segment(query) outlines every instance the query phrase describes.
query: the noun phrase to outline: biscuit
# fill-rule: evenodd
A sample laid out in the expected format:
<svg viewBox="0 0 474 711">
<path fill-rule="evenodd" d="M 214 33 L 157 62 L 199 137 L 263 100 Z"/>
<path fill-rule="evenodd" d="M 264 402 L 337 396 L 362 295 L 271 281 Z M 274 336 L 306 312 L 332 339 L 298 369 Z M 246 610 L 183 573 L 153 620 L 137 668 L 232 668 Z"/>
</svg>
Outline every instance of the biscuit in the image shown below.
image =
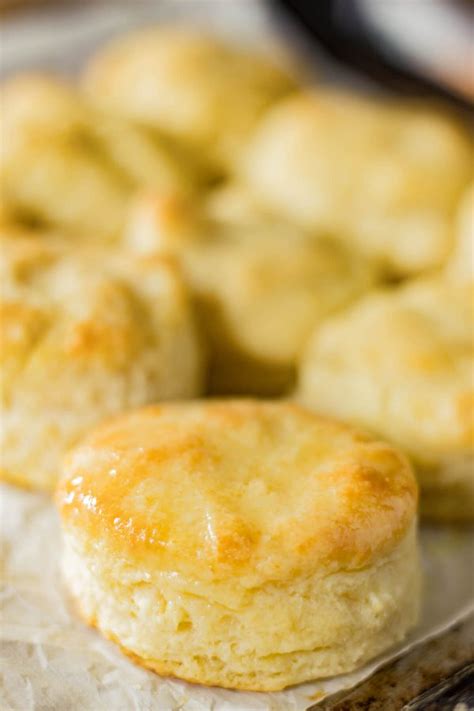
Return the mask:
<svg viewBox="0 0 474 711">
<path fill-rule="evenodd" d="M 444 263 L 453 245 L 452 219 L 460 194 L 472 176 L 473 155 L 471 142 L 454 120 L 437 110 L 427 107 L 389 103 L 326 90 L 310 93 L 299 93 L 278 104 L 263 117 L 244 155 L 240 169 L 241 179 L 263 203 L 282 216 L 349 242 L 380 262 L 390 274 L 409 275 L 440 266 Z"/>
<path fill-rule="evenodd" d="M 403 449 L 413 460 L 420 483 L 422 513 L 433 518 L 451 520 L 465 520 L 474 518 L 474 342 L 472 329 L 474 321 L 474 284 L 436 276 L 418 280 L 397 289 L 370 294 L 350 309 L 327 321 L 312 338 L 302 360 L 297 399 L 316 411 L 367 428 Z"/>
<path fill-rule="evenodd" d="M 200 350 L 183 285 L 174 266 L 158 258 L 146 260 L 75 248 L 73 252 L 55 240 L 29 238 L 17 233 L 2 240 L 1 261 L 2 298 L 0 304 L 0 361 L 2 374 L 0 445 L 2 453 L 1 477 L 13 483 L 44 490 L 54 487 L 64 451 L 89 429 L 108 415 L 157 400 L 193 396 L 199 393 L 202 379 Z"/>
<path fill-rule="evenodd" d="M 114 41 L 99 51 L 86 68 L 83 81 L 85 93 L 102 107 L 152 127 L 156 127 L 221 166 L 232 162 L 256 121 L 268 105 L 293 89 L 293 83 L 284 72 L 263 58 L 249 51 L 238 50 L 214 38 L 202 35 L 192 29 L 157 27 L 138 31 Z"/>
<path fill-rule="evenodd" d="M 448 278 L 461 281 L 474 281 L 474 182 L 465 193 L 460 203 L 458 211 L 456 225 L 457 229 L 455 246 L 447 265 L 447 272 Z"/>
<path fill-rule="evenodd" d="M 407 460 L 391 447 L 343 425 L 316 416 L 299 406 L 283 402 L 226 400 L 168 404 L 146 408 L 111 420 L 86 437 L 68 456 L 56 496 L 62 522 L 64 546 L 62 568 L 66 584 L 84 619 L 143 665 L 159 673 L 201 683 L 241 689 L 275 690 L 314 678 L 348 672 L 402 639 L 416 619 L 419 602 L 419 565 L 416 540 L 416 484 Z"/>
<path fill-rule="evenodd" d="M 160 135 L 121 119 L 99 112 L 88 105 L 74 88 L 59 80 L 45 75 L 18 75 L 2 86 L 2 108 L 0 170 L 3 198 L 7 206 L 30 221 L 99 239 L 113 238 L 121 230 L 126 216 L 127 202 L 137 188 L 190 192 L 197 178 Z"/>
<path fill-rule="evenodd" d="M 376 274 L 368 262 L 335 242 L 316 238 L 297 227 L 285 224 L 259 222 L 233 225 L 205 219 L 179 200 L 157 198 L 151 194 L 137 199 L 127 235 L 127 248 L 175 256 L 179 261 L 196 306 L 197 315 L 210 352 L 209 388 L 212 393 L 223 394 L 235 393 L 265 395 L 276 395 L 289 390 L 294 384 L 297 360 L 313 328 L 331 313 L 353 300 L 373 284 Z"/>
</svg>

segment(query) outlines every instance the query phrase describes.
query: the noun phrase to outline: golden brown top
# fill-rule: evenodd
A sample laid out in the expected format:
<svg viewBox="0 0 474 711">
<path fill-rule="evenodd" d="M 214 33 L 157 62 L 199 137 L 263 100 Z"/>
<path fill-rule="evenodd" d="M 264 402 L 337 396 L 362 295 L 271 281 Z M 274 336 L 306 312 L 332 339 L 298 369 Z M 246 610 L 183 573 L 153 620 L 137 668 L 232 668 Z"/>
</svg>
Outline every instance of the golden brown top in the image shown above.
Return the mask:
<svg viewBox="0 0 474 711">
<path fill-rule="evenodd" d="M 325 573 L 369 565 L 393 548 L 415 518 L 417 492 L 413 475 L 405 458 L 389 446 L 342 425 L 316 416 L 291 403 L 247 400 L 209 401 L 149 407 L 111 420 L 89 435 L 67 458 L 64 476 L 56 496 L 64 526 L 94 542 L 103 542 L 115 556 L 125 552 L 137 562 L 147 560 L 156 570 L 188 574 L 200 579 L 224 579 L 238 574 L 251 585 L 270 579 L 283 579 L 296 574 Z"/>
<path fill-rule="evenodd" d="M 249 51 L 239 51 L 216 39 L 186 28 L 156 27 L 138 31 L 114 41 L 95 56 L 86 70 L 84 80 L 85 92 L 99 105 L 163 130 L 168 134 L 194 147 L 205 148 L 208 157 L 229 160 L 267 105 L 292 89 L 292 83 L 286 74 L 265 60 Z"/>
<path fill-rule="evenodd" d="M 44 236 L 35 238 L 16 234 L 9 237 L 9 229 L 3 228 L 0 256 L 0 273 L 2 296 L 0 303 L 1 363 L 3 379 L 2 392 L 5 405 L 40 403 L 44 415 L 52 408 L 69 408 L 69 419 L 78 411 L 78 398 L 89 392 L 91 412 L 107 401 L 112 411 L 117 411 L 119 402 L 146 403 L 161 395 L 193 391 L 200 379 L 198 348 L 186 294 L 176 269 L 169 260 L 157 258 L 138 258 L 91 248 L 70 250 L 64 242 Z M 172 372 L 181 350 L 188 352 L 189 363 L 175 378 Z M 166 373 L 170 383 L 164 382 Z"/>
</svg>

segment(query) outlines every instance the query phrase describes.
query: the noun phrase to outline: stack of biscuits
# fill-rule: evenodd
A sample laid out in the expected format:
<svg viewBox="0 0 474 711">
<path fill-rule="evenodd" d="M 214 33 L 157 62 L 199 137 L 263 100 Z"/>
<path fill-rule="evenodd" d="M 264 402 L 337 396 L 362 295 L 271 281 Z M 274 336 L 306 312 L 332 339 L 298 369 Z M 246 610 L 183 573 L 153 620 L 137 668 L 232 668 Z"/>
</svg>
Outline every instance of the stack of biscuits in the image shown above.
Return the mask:
<svg viewBox="0 0 474 711">
<path fill-rule="evenodd" d="M 187 28 L 160 26 L 117 38 L 91 56 L 77 82 L 35 73 L 9 77 L 2 87 L 0 167 L 1 297 L 1 476 L 8 484 L 55 494 L 63 531 L 62 569 L 65 586 L 80 615 L 140 664 L 160 674 L 236 689 L 276 690 L 305 681 L 351 671 L 402 639 L 416 623 L 420 605 L 420 568 L 417 539 L 418 512 L 441 525 L 474 520 L 474 178 L 472 142 L 463 124 L 444 107 L 365 95 L 305 81 L 265 57 Z"/>
</svg>

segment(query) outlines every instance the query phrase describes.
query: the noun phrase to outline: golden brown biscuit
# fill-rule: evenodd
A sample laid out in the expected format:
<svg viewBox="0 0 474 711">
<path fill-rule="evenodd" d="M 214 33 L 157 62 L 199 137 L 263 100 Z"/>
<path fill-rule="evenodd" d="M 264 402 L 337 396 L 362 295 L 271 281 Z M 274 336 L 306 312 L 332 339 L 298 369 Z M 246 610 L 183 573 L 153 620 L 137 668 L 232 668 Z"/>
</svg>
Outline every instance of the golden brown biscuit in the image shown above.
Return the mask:
<svg viewBox="0 0 474 711">
<path fill-rule="evenodd" d="M 161 259 L 135 259 L 129 255 L 113 256 L 101 252 L 71 251 L 46 239 L 29 239 L 16 234 L 11 238 L 2 240 L 1 251 L 2 298 L 0 304 L 2 398 L 1 403 L 1 477 L 11 482 L 47 490 L 55 485 L 62 455 L 85 431 L 105 417 L 125 409 L 158 400 L 192 396 L 199 393 L 201 381 L 200 354 L 184 289 L 174 267 Z"/>
<path fill-rule="evenodd" d="M 285 392 L 293 385 L 297 360 L 313 328 L 331 313 L 353 300 L 373 284 L 375 272 L 367 262 L 336 243 L 316 238 L 291 225 L 260 222 L 232 225 L 206 220 L 182 202 L 172 197 L 158 199 L 153 195 L 145 195 L 136 202 L 127 237 L 127 246 L 135 250 L 175 256 L 179 261 L 196 304 L 200 324 L 208 342 L 211 356 L 209 388 L 211 392 L 273 395 Z"/>
<path fill-rule="evenodd" d="M 323 90 L 313 93 L 300 93 L 275 106 L 261 121 L 242 161 L 241 178 L 260 200 L 279 214 L 300 224 L 321 230 L 346 241 L 381 262 L 388 270 L 397 274 L 414 274 L 443 264 L 453 245 L 452 219 L 460 194 L 472 176 L 473 155 L 471 143 L 455 122 L 439 111 L 427 107 L 388 103 L 346 94 Z"/>
<path fill-rule="evenodd" d="M 87 67 L 84 78 L 84 89 L 91 99 L 109 110 L 159 129 L 188 146 L 203 152 L 202 157 L 220 164 L 232 161 L 258 118 L 268 105 L 293 89 L 293 84 L 285 73 L 254 53 L 235 49 L 214 38 L 204 36 L 191 29 L 166 27 L 157 27 L 138 31 L 114 41 L 108 46 L 100 50 Z"/>
<path fill-rule="evenodd" d="M 192 170 L 175 156 L 170 146 L 156 133 L 92 109 L 72 87 L 53 77 L 32 74 L 16 76 L 2 87 L 2 112 L 0 166 L 3 198 L 6 204 L 28 219 L 98 239 L 116 236 L 124 223 L 128 200 L 136 189 L 146 187 L 158 190 L 190 191 L 193 181 Z"/>
<path fill-rule="evenodd" d="M 318 412 L 339 418 L 374 431 L 403 449 L 415 463 L 421 487 L 422 512 L 434 518 L 452 520 L 473 519 L 474 513 L 474 285 L 438 277 L 427 280 L 420 280 L 398 289 L 369 295 L 349 310 L 327 321 L 311 340 L 302 362 L 297 398 Z"/>
<path fill-rule="evenodd" d="M 63 574 L 83 618 L 121 646 L 134 660 L 158 672 L 206 684 L 254 690 L 275 690 L 310 679 L 350 671 L 399 640 L 415 622 L 419 603 L 419 567 L 416 542 L 416 484 L 407 460 L 390 446 L 291 404 L 230 400 L 181 403 L 146 408 L 110 421 L 88 436 L 68 457 L 57 495 L 64 535 Z"/>
</svg>

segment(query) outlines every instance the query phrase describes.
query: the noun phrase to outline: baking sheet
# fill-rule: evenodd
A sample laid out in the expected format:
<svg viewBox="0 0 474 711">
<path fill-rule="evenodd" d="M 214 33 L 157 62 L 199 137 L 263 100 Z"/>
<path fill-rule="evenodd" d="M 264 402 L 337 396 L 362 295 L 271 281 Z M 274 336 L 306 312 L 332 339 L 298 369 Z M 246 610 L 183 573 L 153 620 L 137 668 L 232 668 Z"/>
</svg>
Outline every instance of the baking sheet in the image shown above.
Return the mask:
<svg viewBox="0 0 474 711">
<path fill-rule="evenodd" d="M 58 571 L 58 559 L 60 551 L 58 520 L 53 506 L 46 496 L 21 491 L 3 484 L 0 491 L 2 586 L 0 596 L 1 607 L 0 644 L 0 708 L 4 711 L 106 711 L 237 711 L 302 711 L 331 694 L 352 687 L 372 674 L 377 667 L 430 637 L 440 633 L 473 612 L 474 533 L 472 529 L 441 527 L 422 527 L 421 534 L 424 574 L 424 598 L 422 618 L 417 628 L 403 644 L 354 673 L 303 685 L 278 693 L 248 693 L 201 687 L 172 679 L 160 677 L 133 664 L 110 643 L 75 619 L 62 592 Z"/>
</svg>

